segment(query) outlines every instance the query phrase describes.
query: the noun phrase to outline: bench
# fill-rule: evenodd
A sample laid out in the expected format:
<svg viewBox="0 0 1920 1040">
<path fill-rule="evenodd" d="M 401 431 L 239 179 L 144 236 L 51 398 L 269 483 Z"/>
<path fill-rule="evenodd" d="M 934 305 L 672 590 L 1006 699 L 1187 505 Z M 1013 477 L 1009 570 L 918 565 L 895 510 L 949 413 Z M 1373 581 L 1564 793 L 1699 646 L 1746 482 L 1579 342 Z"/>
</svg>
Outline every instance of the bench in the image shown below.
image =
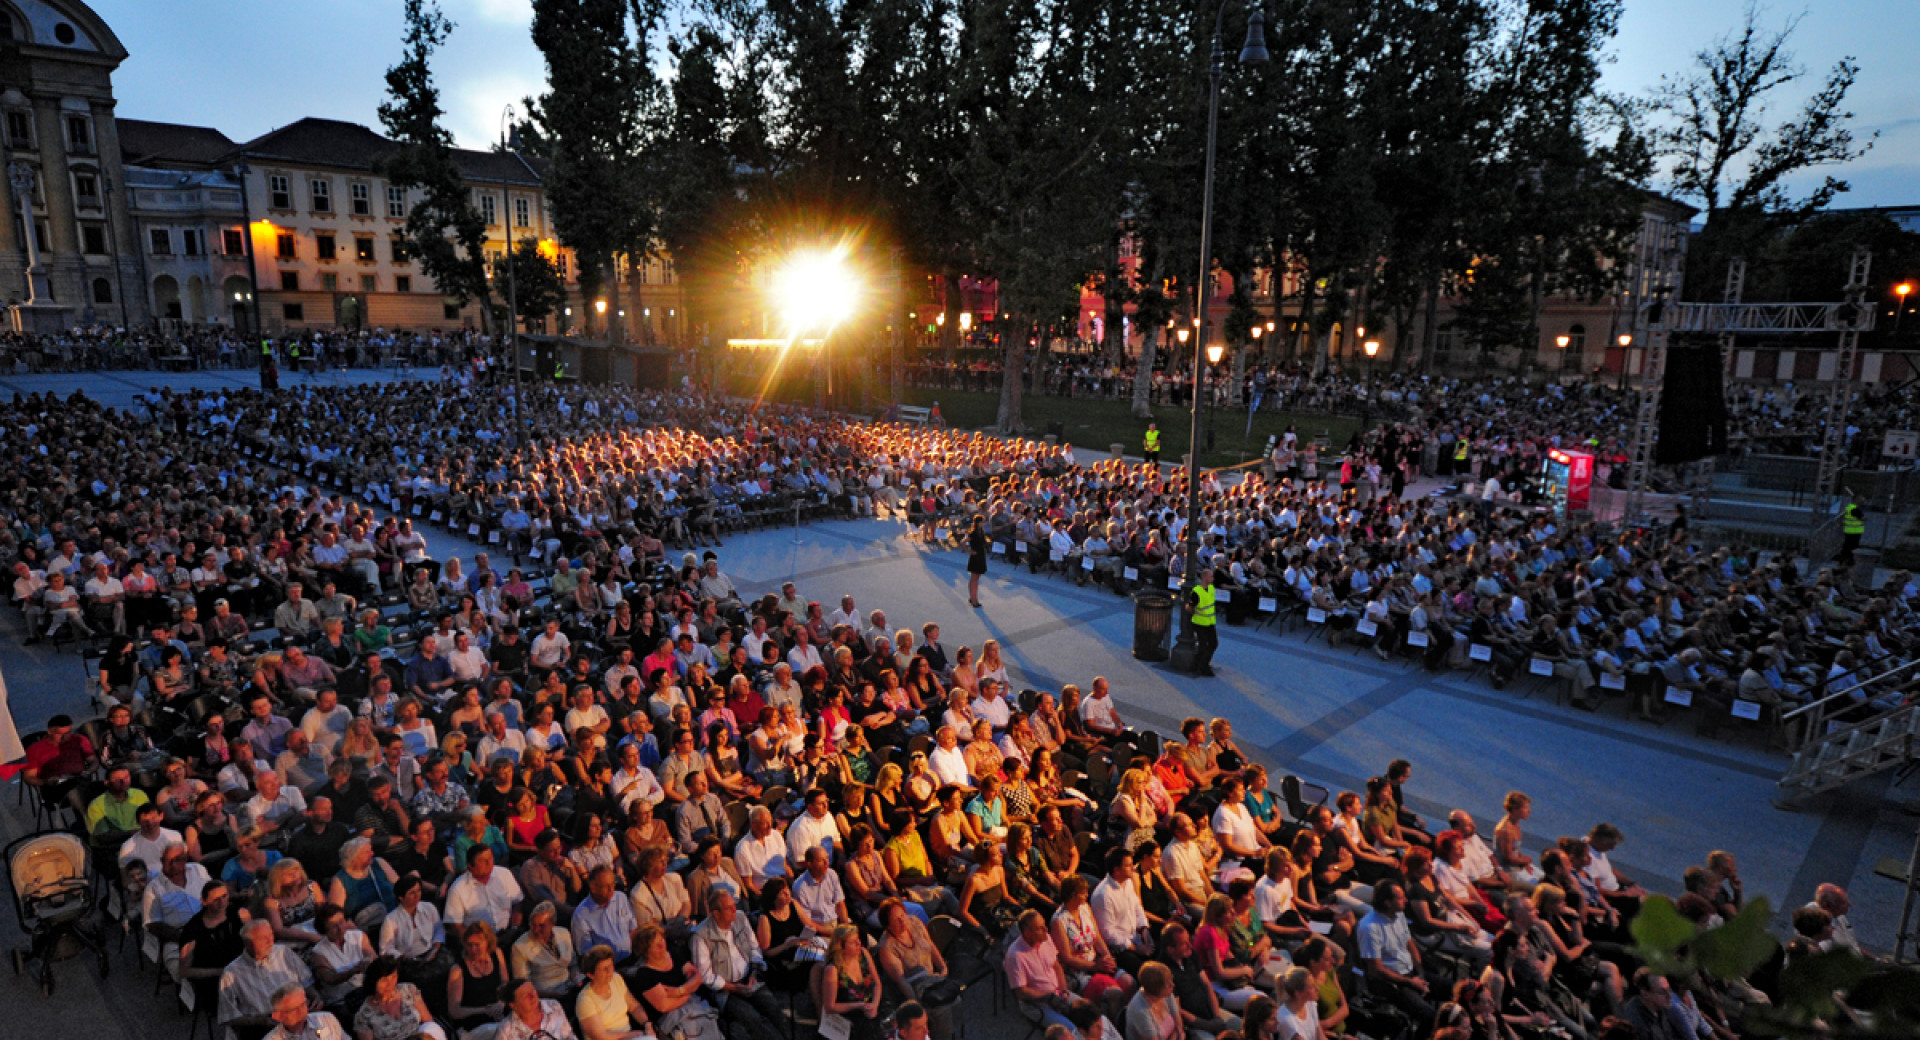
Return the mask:
<svg viewBox="0 0 1920 1040">
<path fill-rule="evenodd" d="M 931 409 L 926 407 L 902 405 L 897 408 L 900 421 L 925 426 L 929 423 L 931 416 Z"/>
</svg>

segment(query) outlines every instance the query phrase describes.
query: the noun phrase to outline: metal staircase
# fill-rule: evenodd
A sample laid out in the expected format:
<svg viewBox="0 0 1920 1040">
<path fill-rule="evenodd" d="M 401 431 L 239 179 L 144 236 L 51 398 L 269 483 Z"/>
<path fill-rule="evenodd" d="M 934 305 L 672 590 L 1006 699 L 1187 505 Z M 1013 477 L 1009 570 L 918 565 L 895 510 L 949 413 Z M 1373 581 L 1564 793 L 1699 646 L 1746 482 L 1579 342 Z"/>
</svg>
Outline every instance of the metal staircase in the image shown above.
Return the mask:
<svg viewBox="0 0 1920 1040">
<path fill-rule="evenodd" d="M 1790 733 L 1800 734 L 1791 766 L 1779 781 L 1781 787 L 1811 794 L 1834 790 L 1860 778 L 1909 765 L 1920 750 L 1920 701 L 1909 701 L 1861 720 L 1835 717 L 1857 711 L 1862 698 L 1868 702 L 1899 684 L 1919 665 L 1917 661 L 1853 684 L 1781 716 Z"/>
</svg>

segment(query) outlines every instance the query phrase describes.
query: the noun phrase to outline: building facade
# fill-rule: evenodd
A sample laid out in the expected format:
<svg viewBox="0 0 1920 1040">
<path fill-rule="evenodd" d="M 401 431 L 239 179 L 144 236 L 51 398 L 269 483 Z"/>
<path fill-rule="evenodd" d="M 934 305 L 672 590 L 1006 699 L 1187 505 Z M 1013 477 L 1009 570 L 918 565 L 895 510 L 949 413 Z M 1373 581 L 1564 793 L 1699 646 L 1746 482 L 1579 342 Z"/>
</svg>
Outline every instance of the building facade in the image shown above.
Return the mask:
<svg viewBox="0 0 1920 1040">
<path fill-rule="evenodd" d="M 10 306 L 36 299 L 43 318 L 63 324 L 97 321 L 123 323 L 146 321 L 129 215 L 121 200 L 126 181 L 121 165 L 111 76 L 128 54 L 104 21 L 79 0 L 0 0 L 0 156 L 4 157 L 6 205 L 0 215 L 0 297 Z M 29 254 L 41 277 L 29 286 Z M 30 218 L 33 249 L 27 248 Z"/>
</svg>

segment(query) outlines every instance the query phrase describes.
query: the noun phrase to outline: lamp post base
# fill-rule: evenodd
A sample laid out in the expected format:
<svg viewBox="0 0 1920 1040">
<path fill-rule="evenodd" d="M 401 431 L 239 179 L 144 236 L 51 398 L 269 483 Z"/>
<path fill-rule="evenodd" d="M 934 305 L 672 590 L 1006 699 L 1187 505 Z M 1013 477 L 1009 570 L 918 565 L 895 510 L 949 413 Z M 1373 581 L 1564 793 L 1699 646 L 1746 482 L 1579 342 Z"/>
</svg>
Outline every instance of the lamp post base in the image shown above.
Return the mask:
<svg viewBox="0 0 1920 1040">
<path fill-rule="evenodd" d="M 1182 630 L 1172 647 L 1168 661 L 1170 669 L 1183 674 L 1190 674 L 1194 672 L 1199 651 L 1197 639 L 1190 626 L 1183 625 Z"/>
</svg>

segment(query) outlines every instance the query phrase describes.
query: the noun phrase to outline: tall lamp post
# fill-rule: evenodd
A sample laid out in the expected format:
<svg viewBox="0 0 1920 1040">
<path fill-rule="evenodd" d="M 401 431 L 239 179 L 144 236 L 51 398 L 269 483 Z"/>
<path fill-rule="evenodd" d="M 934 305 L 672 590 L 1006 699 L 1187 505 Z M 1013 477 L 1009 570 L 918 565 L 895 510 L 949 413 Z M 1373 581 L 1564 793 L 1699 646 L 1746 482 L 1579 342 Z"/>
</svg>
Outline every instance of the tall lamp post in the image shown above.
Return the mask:
<svg viewBox="0 0 1920 1040">
<path fill-rule="evenodd" d="M 512 367 L 516 388 L 520 381 L 520 368 L 517 337 L 518 318 L 513 229 L 513 212 L 510 183 L 503 173 L 502 188 L 502 223 L 509 297 L 508 336 L 509 363 Z M 501 119 L 501 147 L 506 153 L 517 158 L 511 131 L 516 114 L 515 106 L 508 104 L 503 111 Z"/>
<path fill-rule="evenodd" d="M 1895 287 L 1895 291 L 1899 298 L 1895 318 L 1894 333 L 1898 335 L 1906 307 L 1908 295 L 1913 291 L 1913 285 L 1908 282 L 1902 282 Z"/>
<path fill-rule="evenodd" d="M 1569 355 L 1568 349 L 1571 343 L 1571 335 L 1561 334 L 1556 337 L 1555 343 L 1560 353 L 1560 372 L 1564 374 L 1567 367 Z"/>
<path fill-rule="evenodd" d="M 1227 2 L 1223 0 L 1217 13 L 1210 53 L 1208 119 L 1204 172 L 1203 205 L 1195 313 L 1204 318 L 1211 273 L 1212 218 L 1221 85 L 1226 69 L 1223 35 Z M 1184 574 L 1181 592 L 1182 606 L 1190 599 L 1198 578 L 1199 434 L 1199 387 L 1202 374 L 1201 363 L 1207 338 L 1206 322 L 1199 320 L 1195 340 L 1195 389 L 1190 408 L 1190 422 L 1187 512 L 1185 530 Z M 1270 58 L 1264 43 L 1264 20 L 1258 5 L 1249 11 L 1247 31 L 1238 60 L 1240 64 L 1262 64 Z M 1198 637 L 1189 614 L 1183 609 L 1181 630 L 1170 655 L 1170 665 L 1177 671 L 1192 672 L 1198 653 Z"/>
</svg>

